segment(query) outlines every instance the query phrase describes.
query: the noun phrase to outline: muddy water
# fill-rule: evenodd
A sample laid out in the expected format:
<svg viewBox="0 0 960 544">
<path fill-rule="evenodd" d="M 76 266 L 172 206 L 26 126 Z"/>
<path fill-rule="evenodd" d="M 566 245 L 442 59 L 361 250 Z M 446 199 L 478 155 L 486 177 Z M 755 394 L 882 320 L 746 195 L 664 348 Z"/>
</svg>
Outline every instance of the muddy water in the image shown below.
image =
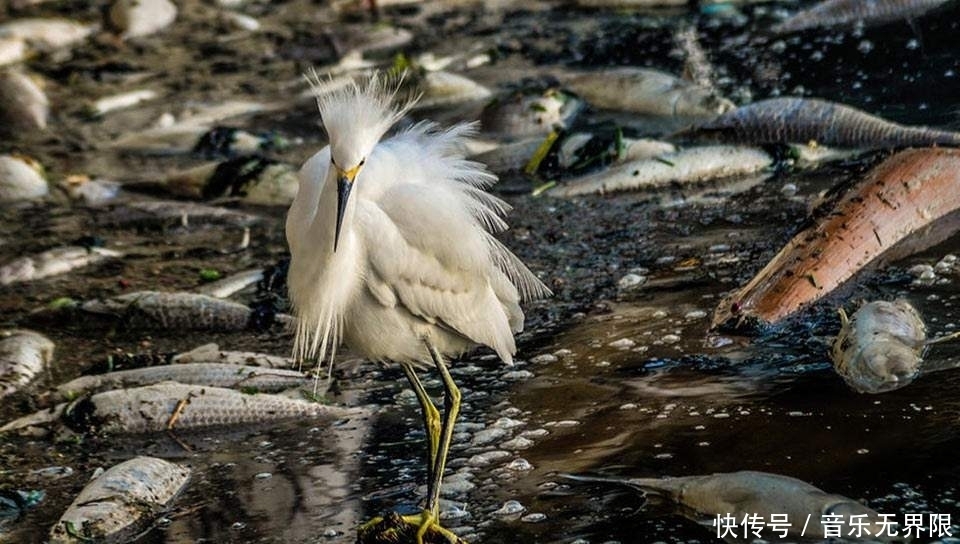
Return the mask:
<svg viewBox="0 0 960 544">
<path fill-rule="evenodd" d="M 476 542 L 705 542 L 713 533 L 628 489 L 563 481 L 557 474 L 568 472 L 629 476 L 683 475 L 751 469 L 790 475 L 869 504 L 881 513 L 952 513 L 959 520 L 957 447 L 960 373 L 947 371 L 920 377 L 907 388 L 875 397 L 851 393 L 829 367 L 826 345 L 839 326 L 832 308 L 848 299 L 829 299 L 797 321 L 753 340 L 707 332 L 709 317 L 722 294 L 748 279 L 800 225 L 823 191 L 849 182 L 878 158 L 874 156 L 805 173 L 782 172 L 732 197 L 713 188 L 562 201 L 530 197 L 526 179 L 505 179 L 502 187 L 515 208 L 505 240 L 557 293 L 552 300 L 530 304 L 518 367 L 507 370 L 483 351 L 456 365 L 466 404 L 449 466 L 471 484 L 452 497 L 467 514 L 446 523 Z M 369 426 L 331 430 L 299 422 L 229 431 L 138 437 L 1 438 L 0 488 L 45 491 L 40 504 L 0 527 L 0 542 L 39 542 L 94 470 L 143 452 L 192 465 L 195 475 L 187 491 L 142 542 L 351 542 L 356 524 L 384 510 L 416 511 L 424 476 L 419 415 L 398 370 L 363 363 L 336 368 L 331 401 L 379 406 Z M 495 52 L 496 63 L 467 72 L 493 88 L 574 66 L 641 65 L 679 72 L 681 61 L 668 37 L 678 22 L 695 21 L 715 62 L 721 89 L 738 101 L 778 94 L 807 94 L 843 101 L 902 122 L 954 125 L 960 57 L 955 54 L 956 11 L 867 30 L 810 32 L 777 40 L 759 40 L 754 32 L 794 5 L 725 6 L 712 16 L 681 10 L 652 12 L 578 11 L 551 4 L 531 4 L 528 8 L 432 3 L 386 11 L 384 17 L 415 32 L 407 52 Z M 66 55 L 30 61 L 29 67 L 48 78 L 56 114 L 50 133 L 0 144 L 40 158 L 55 181 L 73 172 L 146 183 L 202 160 L 192 155 L 145 157 L 111 152 L 102 145 L 182 106 L 237 99 L 290 103 L 279 111 L 235 123 L 253 131 L 272 131 L 291 143 L 273 156 L 297 165 L 324 143 L 310 103 L 292 104 L 303 68 L 335 62 L 340 42 L 364 35 L 336 23 L 348 19 L 364 25 L 364 15 L 338 16 L 325 6 L 296 1 L 273 4 L 252 2 L 243 9 L 265 25 L 254 35 L 224 30 L 211 3 L 185 3 L 179 22 L 162 34 L 128 45 L 104 35 Z M 1 325 L 36 327 L 58 342 L 57 362 L 31 394 L 106 364 L 134 365 L 215 340 L 224 348 L 286 354 L 292 338 L 281 326 L 236 334 L 145 332 L 67 312 L 41 311 L 61 296 L 81 300 L 141 289 L 190 290 L 199 286 L 201 268 L 226 273 L 276 264 L 284 255 L 283 208 L 245 208 L 267 218 L 252 228 L 249 248 L 238 250 L 244 229 L 232 225 L 128 224 L 101 221 L 105 211 L 72 204 L 57 195 L 52 202 L 5 209 L 0 220 L 0 262 L 90 235 L 129 255 L 119 261 L 0 291 Z M 955 274 L 932 286 L 914 285 L 906 269 L 960 251 L 954 239 L 872 275 L 844 293 L 851 299 L 904 296 L 918 306 L 934 336 L 953 331 L 958 324 Z M 83 101 L 134 86 L 160 88 L 164 99 L 93 122 L 81 113 Z M 16 13 L 99 19 L 98 6 L 65 1 Z M 639 135 L 659 135 L 675 128 L 624 115 L 591 112 L 584 124 L 613 118 Z M 531 443 L 488 463 L 477 458 L 520 435 Z M 30 393 L 5 403 L 3 421 L 34 409 Z M 428 113 L 445 121 L 475 118 L 478 105 Z M 633 270 L 649 278 L 636 290 L 619 290 L 616 283 Z M 930 363 L 943 363 L 958 354 L 954 344 L 932 349 Z M 59 480 L 30 474 L 32 470 L 63 466 L 73 471 Z M 511 515 L 494 514 L 508 500 L 520 501 L 525 511 Z M 252 303 L 262 297 L 249 289 L 237 298 Z M 795 197 L 781 191 L 788 182 L 798 186 Z"/>
</svg>

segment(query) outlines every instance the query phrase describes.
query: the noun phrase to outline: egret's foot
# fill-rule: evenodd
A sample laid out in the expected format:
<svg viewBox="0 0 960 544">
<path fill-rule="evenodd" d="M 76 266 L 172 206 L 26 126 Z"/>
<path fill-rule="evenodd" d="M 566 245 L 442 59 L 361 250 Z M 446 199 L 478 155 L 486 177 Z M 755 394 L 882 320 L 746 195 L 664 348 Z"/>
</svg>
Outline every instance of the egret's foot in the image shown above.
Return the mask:
<svg viewBox="0 0 960 544">
<path fill-rule="evenodd" d="M 356 544 L 466 544 L 466 542 L 450 531 L 440 526 L 438 520 L 428 512 L 417 515 L 402 516 L 394 512 L 382 517 L 377 517 L 361 526 L 358 531 Z"/>
</svg>

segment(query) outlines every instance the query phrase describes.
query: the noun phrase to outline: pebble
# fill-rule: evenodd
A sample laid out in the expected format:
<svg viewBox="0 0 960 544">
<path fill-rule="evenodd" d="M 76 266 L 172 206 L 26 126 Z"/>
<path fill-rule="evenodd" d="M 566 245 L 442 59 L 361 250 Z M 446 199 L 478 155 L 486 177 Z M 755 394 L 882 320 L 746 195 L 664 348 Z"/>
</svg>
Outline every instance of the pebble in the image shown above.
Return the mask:
<svg viewBox="0 0 960 544">
<path fill-rule="evenodd" d="M 519 450 L 526 449 L 534 445 L 534 442 L 531 440 L 522 436 L 520 436 L 504 442 L 500 444 L 500 448 L 507 450 Z"/>
<path fill-rule="evenodd" d="M 621 290 L 631 290 L 643 285 L 648 279 L 644 276 L 630 273 L 624 276 L 616 283 Z"/>
<path fill-rule="evenodd" d="M 558 361 L 558 357 L 553 354 L 541 354 L 530 359 L 530 362 L 534 364 L 547 364 L 554 363 Z"/>
<path fill-rule="evenodd" d="M 505 372 L 500 378 L 505 381 L 520 381 L 529 379 L 535 376 L 533 373 L 527 370 L 514 370 L 516 371 Z"/>
<path fill-rule="evenodd" d="M 517 458 L 506 465 L 507 469 L 515 471 L 529 471 L 534 469 L 534 466 L 525 459 L 521 458 Z"/>
<path fill-rule="evenodd" d="M 272 473 L 267 472 L 263 472 L 255 475 L 254 478 L 258 480 L 264 480 L 272 478 Z"/>
<path fill-rule="evenodd" d="M 679 335 L 673 334 L 669 334 L 662 336 L 661 341 L 666 344 L 671 344 L 679 342 L 681 339 Z"/>
<path fill-rule="evenodd" d="M 467 460 L 467 465 L 474 467 L 485 467 L 502 461 L 512 456 L 512 454 L 506 451 L 500 450 L 493 450 L 491 451 L 474 455 Z"/>
<path fill-rule="evenodd" d="M 509 500 L 504 503 L 501 508 L 491 513 L 494 515 L 501 516 L 505 516 L 517 514 L 525 511 L 525 507 L 519 502 L 515 500 Z"/>
<path fill-rule="evenodd" d="M 471 446 L 482 446 L 490 444 L 503 438 L 508 435 L 507 431 L 502 428 L 492 427 L 480 431 L 476 433 L 470 443 Z"/>
<path fill-rule="evenodd" d="M 177 15 L 177 6 L 168 0 L 117 0 L 112 5 L 109 11 L 109 18 L 114 27 L 119 30 L 124 38 L 132 38 L 145 36 L 159 32 L 174 22 Z"/>
<path fill-rule="evenodd" d="M 635 341 L 628 338 L 622 338 L 615 341 L 609 343 L 608 346 L 617 349 L 622 350 L 626 350 L 636 345 Z"/>
<path fill-rule="evenodd" d="M 507 417 L 503 417 L 494 422 L 492 426 L 496 428 L 501 429 L 508 430 L 523 426 L 525 425 L 525 422 Z"/>
<path fill-rule="evenodd" d="M 522 517 L 521 520 L 522 522 L 531 523 L 536 523 L 544 521 L 546 519 L 546 515 L 542 513 L 532 513 Z"/>
<path fill-rule="evenodd" d="M 691 311 L 684 315 L 684 319 L 690 320 L 694 320 L 701 319 L 707 316 L 707 312 L 702 310 L 695 310 Z"/>
<path fill-rule="evenodd" d="M 525 438 L 531 439 L 540 438 L 544 437 L 550 434 L 548 430 L 540 428 L 541 429 L 533 429 L 525 431 L 520 434 L 520 437 Z"/>
<path fill-rule="evenodd" d="M 798 186 L 792 183 L 788 183 L 783 185 L 781 189 L 781 194 L 788 198 L 795 196 L 798 192 Z"/>
</svg>

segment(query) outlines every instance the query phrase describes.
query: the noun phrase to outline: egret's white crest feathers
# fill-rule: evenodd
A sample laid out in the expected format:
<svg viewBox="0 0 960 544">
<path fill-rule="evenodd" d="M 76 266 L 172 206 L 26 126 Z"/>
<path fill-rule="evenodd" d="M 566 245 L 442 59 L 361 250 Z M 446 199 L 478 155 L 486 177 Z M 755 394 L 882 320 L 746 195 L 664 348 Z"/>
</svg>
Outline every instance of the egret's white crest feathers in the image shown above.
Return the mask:
<svg viewBox="0 0 960 544">
<path fill-rule="evenodd" d="M 503 217 L 511 206 L 483 190 L 498 179 L 478 163 L 464 159 L 463 142 L 476 129 L 467 123 L 443 130 L 433 123 L 420 123 L 380 141 L 410 105 L 394 105 L 398 87 L 378 75 L 365 83 L 349 85 L 318 97 L 318 104 L 331 144 L 306 162 L 300 173 L 300 188 L 287 218 L 287 236 L 292 254 L 288 284 L 298 321 L 294 355 L 302 359 L 330 355 L 341 339 L 367 358 L 417 363 L 431 361 L 424 339 L 444 354 L 457 354 L 478 343 L 493 348 L 507 364 L 516 350 L 513 334 L 523 328 L 523 315 L 518 302 L 548 295 L 550 291 L 492 234 L 508 228 Z M 339 246 L 334 252 L 333 241 L 338 191 L 335 170 L 351 168 L 361 166 L 345 209 Z"/>
</svg>

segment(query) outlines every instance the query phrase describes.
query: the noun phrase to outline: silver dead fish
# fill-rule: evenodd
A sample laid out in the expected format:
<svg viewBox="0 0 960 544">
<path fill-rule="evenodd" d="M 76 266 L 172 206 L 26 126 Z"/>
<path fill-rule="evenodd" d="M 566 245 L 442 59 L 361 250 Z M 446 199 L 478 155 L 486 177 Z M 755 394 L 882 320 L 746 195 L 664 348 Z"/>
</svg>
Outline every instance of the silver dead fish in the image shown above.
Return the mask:
<svg viewBox="0 0 960 544">
<path fill-rule="evenodd" d="M 248 391 L 269 392 L 277 392 L 296 387 L 309 385 L 315 380 L 304 373 L 292 370 L 277 369 L 221 363 L 188 363 L 156 366 L 112 372 L 106 374 L 82 376 L 56 387 L 55 392 L 56 400 L 71 400 L 92 392 L 156 384 L 169 381 L 191 385 L 203 385 Z"/>
<path fill-rule="evenodd" d="M 108 259 L 119 258 L 124 254 L 120 252 L 104 248 L 90 248 L 75 246 L 68 246 L 48 250 L 35 255 L 18 258 L 0 267 L 0 285 L 8 285 L 19 282 L 27 282 L 65 273 L 71 270 L 100 262 Z"/>
<path fill-rule="evenodd" d="M 841 329 L 832 346 L 831 355 L 835 369 L 850 387 L 861 393 L 881 393 L 908 385 L 919 373 L 922 363 L 922 356 L 926 343 L 926 329 L 920 314 L 906 300 L 900 299 L 892 302 L 874 301 L 863 305 L 850 317 L 841 309 Z"/>
<path fill-rule="evenodd" d="M 252 352 L 229 351 L 223 350 L 215 343 L 210 343 L 176 355 L 172 358 L 171 363 L 177 364 L 196 363 L 218 363 L 236 365 L 244 365 L 277 369 L 293 368 L 297 365 L 293 358 Z"/>
<path fill-rule="evenodd" d="M 36 375 L 43 371 L 53 358 L 54 343 L 44 336 L 36 332 L 27 330 L 9 330 L 0 332 L 0 399 L 18 390 L 33 380 Z"/>
<path fill-rule="evenodd" d="M 876 25 L 917 16 L 944 4 L 948 0 L 826 0 L 810 8 L 798 12 L 770 28 L 772 34 L 785 34 L 812 28 L 830 28 L 840 26 L 848 26 L 858 23 L 868 26 Z"/>
<path fill-rule="evenodd" d="M 960 146 L 960 133 L 897 124 L 848 106 L 818 99 L 788 97 L 763 100 L 730 111 L 710 121 L 700 124 L 676 134 L 679 138 L 716 140 L 733 143 L 765 144 L 770 143 L 809 143 L 846 148 L 873 149 L 899 147 L 945 145 Z"/>
<path fill-rule="evenodd" d="M 838 515 L 844 536 L 850 532 L 851 516 L 862 516 L 863 525 L 870 535 L 877 535 L 884 519 L 877 512 L 849 498 L 825 492 L 803 481 L 787 476 L 755 471 L 736 472 L 680 477 L 622 479 L 566 476 L 573 480 L 591 482 L 606 482 L 629 486 L 655 496 L 662 497 L 682 507 L 681 513 L 698 521 L 712 522 L 719 516 L 731 515 L 742 520 L 745 515 L 755 515 L 768 524 L 772 515 L 786 515 L 789 523 L 787 533 L 799 537 L 801 533 L 819 539 L 827 535 L 821 518 L 825 515 Z"/>
<path fill-rule="evenodd" d="M 187 430 L 221 426 L 232 426 L 300 418 L 318 418 L 331 420 L 367 416 L 367 410 L 360 408 L 349 408 L 321 404 L 274 394 L 249 394 L 231 389 L 165 382 L 147 386 L 102 392 L 20 418 L 0 427 L 0 432 L 34 433 L 47 430 L 61 422 L 78 432 L 91 430 L 108 434 L 121 433 L 125 434 L 148 433 L 169 430 Z"/>
<path fill-rule="evenodd" d="M 89 483 L 74 500 L 50 532 L 50 544 L 78 544 L 84 542 L 126 542 L 174 500 L 187 483 L 191 472 L 189 468 L 152 457 L 140 456 L 111 467 Z"/>
<path fill-rule="evenodd" d="M 564 84 L 595 107 L 650 115 L 688 117 L 713 117 L 735 108 L 734 103 L 717 95 L 712 89 L 700 86 L 669 74 L 655 70 L 639 68 L 616 68 L 595 72 L 589 72 L 560 77 Z"/>
<path fill-rule="evenodd" d="M 242 304 L 200 294 L 177 292 L 140 291 L 129 293 L 105 300 L 91 300 L 81 304 L 81 309 L 86 312 L 122 317 L 126 325 L 135 328 L 235 331 L 245 329 L 249 324 L 252 312 L 250 308 Z"/>
</svg>

